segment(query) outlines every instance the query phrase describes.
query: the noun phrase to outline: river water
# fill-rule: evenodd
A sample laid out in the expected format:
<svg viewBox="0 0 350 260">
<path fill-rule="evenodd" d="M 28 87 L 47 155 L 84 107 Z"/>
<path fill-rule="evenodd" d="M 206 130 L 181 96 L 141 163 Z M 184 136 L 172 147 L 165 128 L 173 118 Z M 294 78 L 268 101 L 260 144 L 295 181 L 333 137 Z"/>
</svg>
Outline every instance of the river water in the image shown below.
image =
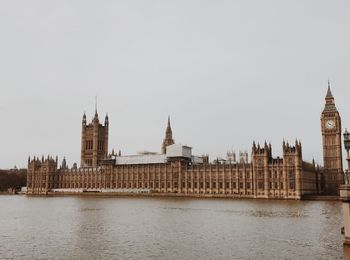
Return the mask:
<svg viewBox="0 0 350 260">
<path fill-rule="evenodd" d="M 341 203 L 336 201 L 284 201 L 209 199 L 110 197 L 50 197 L 0 196 L 0 259 L 7 259 L 328 259 L 343 259 L 342 236 L 340 230 L 343 224 L 342 219 Z"/>
</svg>

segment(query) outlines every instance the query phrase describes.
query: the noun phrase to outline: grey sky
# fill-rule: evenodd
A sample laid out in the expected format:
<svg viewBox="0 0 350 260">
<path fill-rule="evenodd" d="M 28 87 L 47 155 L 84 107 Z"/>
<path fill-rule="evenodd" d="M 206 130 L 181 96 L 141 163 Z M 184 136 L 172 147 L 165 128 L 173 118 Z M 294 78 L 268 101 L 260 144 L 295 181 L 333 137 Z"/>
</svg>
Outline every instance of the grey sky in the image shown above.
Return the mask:
<svg viewBox="0 0 350 260">
<path fill-rule="evenodd" d="M 195 154 L 210 153 L 211 159 L 225 155 L 228 149 L 246 149 L 250 152 L 253 139 L 259 142 L 272 141 L 274 156 L 280 155 L 283 138 L 292 142 L 297 138 L 302 139 L 304 159 L 322 161 L 320 125 L 320 114 L 323 109 L 328 77 L 331 81 L 334 96 L 343 120 L 343 127 L 350 126 L 350 104 L 349 99 L 350 69 L 350 0 L 284 1 L 277 0 L 225 1 L 188 0 L 184 1 L 128 1 L 77 1 L 68 0 L 52 1 L 0 0 L 0 112 L 1 122 L 0 145 L 0 168 L 26 165 L 27 156 L 47 154 L 66 156 L 70 165 L 75 161 L 79 162 L 82 113 L 86 110 L 88 119 L 92 119 L 94 107 L 94 96 L 98 94 L 100 119 L 108 112 L 110 117 L 110 148 L 121 149 L 124 154 L 132 154 L 139 150 L 159 151 L 164 134 L 167 116 L 171 115 L 174 137 L 177 142 L 193 146 Z"/>
</svg>

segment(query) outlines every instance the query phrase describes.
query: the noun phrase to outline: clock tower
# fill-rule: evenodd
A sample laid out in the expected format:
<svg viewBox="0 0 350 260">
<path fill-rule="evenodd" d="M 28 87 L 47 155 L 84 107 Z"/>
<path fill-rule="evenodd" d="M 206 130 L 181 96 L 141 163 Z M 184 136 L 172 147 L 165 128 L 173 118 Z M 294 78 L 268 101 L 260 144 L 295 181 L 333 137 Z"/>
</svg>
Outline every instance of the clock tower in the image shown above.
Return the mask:
<svg viewBox="0 0 350 260">
<path fill-rule="evenodd" d="M 332 94 L 329 81 L 327 94 L 325 99 L 326 103 L 323 111 L 321 117 L 321 124 L 323 144 L 324 172 L 324 179 L 325 183 L 324 188 L 324 192 L 327 194 L 339 194 L 339 185 L 344 184 L 343 175 L 342 150 L 341 136 L 342 132 L 341 125 L 341 118 L 339 113 L 335 105 L 334 98 Z"/>
</svg>

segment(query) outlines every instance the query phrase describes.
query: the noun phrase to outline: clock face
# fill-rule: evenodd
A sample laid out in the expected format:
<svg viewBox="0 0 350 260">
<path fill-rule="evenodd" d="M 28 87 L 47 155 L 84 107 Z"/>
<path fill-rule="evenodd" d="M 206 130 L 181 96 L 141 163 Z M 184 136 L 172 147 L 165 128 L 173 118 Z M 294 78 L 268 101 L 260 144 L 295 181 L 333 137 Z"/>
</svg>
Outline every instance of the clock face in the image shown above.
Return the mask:
<svg viewBox="0 0 350 260">
<path fill-rule="evenodd" d="M 335 125 L 335 121 L 331 120 L 329 120 L 325 123 L 327 124 L 325 125 L 327 129 L 331 129 L 330 130 L 335 128 L 336 124 Z"/>
</svg>

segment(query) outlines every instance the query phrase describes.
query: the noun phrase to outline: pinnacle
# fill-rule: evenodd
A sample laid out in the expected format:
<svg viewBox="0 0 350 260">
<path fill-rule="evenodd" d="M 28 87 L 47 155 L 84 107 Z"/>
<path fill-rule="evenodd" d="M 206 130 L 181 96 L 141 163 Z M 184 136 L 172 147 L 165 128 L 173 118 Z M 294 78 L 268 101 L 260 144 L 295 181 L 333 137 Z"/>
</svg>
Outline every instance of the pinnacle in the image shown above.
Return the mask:
<svg viewBox="0 0 350 260">
<path fill-rule="evenodd" d="M 333 96 L 331 90 L 330 83 L 328 80 L 328 88 L 326 98 L 328 99 L 329 98 L 333 98 Z"/>
</svg>

